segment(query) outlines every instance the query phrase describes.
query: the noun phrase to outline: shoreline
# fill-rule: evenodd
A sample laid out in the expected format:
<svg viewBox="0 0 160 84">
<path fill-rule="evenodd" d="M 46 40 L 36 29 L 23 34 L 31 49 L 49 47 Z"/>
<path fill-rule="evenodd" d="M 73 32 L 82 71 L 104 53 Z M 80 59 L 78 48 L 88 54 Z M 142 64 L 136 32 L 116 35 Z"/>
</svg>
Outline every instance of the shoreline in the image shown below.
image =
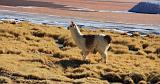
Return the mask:
<svg viewBox="0 0 160 84">
<path fill-rule="evenodd" d="M 109 23 L 122 24 L 131 25 L 135 25 L 148 26 L 160 26 L 160 23 L 159 25 L 151 24 L 143 24 L 129 23 L 118 22 L 106 21 L 108 22 L 102 21 L 91 20 L 89 19 L 82 18 L 67 16 L 63 16 L 53 15 L 47 14 L 35 13 L 23 12 L 8 10 L 0 10 L 0 11 L 9 12 L 7 13 L 11 12 L 18 13 L 26 15 L 28 14 L 31 15 L 38 15 L 46 17 L 45 16 L 53 17 L 51 16 L 56 17 L 62 18 L 75 19 L 81 20 L 90 21 L 96 22 Z"/>
<path fill-rule="evenodd" d="M 104 29 L 116 30 L 122 32 L 126 32 L 130 33 L 135 32 L 140 32 L 142 34 L 147 34 L 152 33 L 160 35 L 158 34 L 160 34 L 160 30 L 158 30 L 160 27 L 160 25 L 154 25 L 138 24 L 123 23 L 109 22 L 97 21 L 86 19 L 81 18 L 69 17 L 53 15 L 44 14 L 34 13 L 21 12 L 6 10 L 0 10 L 1 11 L 0 15 L 3 15 L 1 16 L 0 17 L 2 19 L 10 17 L 8 18 L 13 19 L 17 19 L 18 21 L 22 20 L 27 21 L 34 23 L 43 24 L 54 25 L 67 27 L 69 23 L 69 21 L 73 20 L 74 21 L 79 25 L 83 27 L 85 27 L 93 29 L 99 28 Z M 4 15 L 6 16 L 3 16 Z M 40 17 L 42 18 L 39 18 Z"/>
</svg>

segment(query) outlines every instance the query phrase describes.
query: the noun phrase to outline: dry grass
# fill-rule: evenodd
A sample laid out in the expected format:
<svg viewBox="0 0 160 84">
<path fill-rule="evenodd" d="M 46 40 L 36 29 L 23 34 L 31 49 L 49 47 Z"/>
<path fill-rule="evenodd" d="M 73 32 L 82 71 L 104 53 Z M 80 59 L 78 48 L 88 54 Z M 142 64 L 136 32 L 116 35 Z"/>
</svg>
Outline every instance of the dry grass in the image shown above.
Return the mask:
<svg viewBox="0 0 160 84">
<path fill-rule="evenodd" d="M 111 35 L 113 40 L 110 47 L 108 55 L 109 55 L 109 59 L 107 64 L 101 63 L 97 63 L 101 56 L 97 53 L 96 55 L 90 54 L 88 57 L 88 61 L 83 61 L 80 52 L 81 50 L 78 49 L 71 36 L 70 32 L 62 27 L 33 24 L 26 22 L 15 24 L 7 22 L 3 22 L 5 23 L 0 23 L 0 44 L 1 42 L 0 49 L 0 82 L 3 83 L 36 83 L 50 84 L 57 83 L 64 84 L 68 83 L 68 84 L 72 83 L 79 84 L 83 83 L 90 84 L 90 83 L 97 84 L 106 84 L 110 82 L 118 82 L 126 84 L 129 83 L 141 83 L 148 82 L 155 83 L 159 81 L 160 67 L 160 36 L 154 35 L 151 34 L 143 37 L 138 34 L 140 33 L 135 33 L 129 37 L 129 35 L 113 31 L 98 30 L 94 30 L 82 29 L 81 31 L 85 34 L 96 34 L 101 33 Z"/>
</svg>

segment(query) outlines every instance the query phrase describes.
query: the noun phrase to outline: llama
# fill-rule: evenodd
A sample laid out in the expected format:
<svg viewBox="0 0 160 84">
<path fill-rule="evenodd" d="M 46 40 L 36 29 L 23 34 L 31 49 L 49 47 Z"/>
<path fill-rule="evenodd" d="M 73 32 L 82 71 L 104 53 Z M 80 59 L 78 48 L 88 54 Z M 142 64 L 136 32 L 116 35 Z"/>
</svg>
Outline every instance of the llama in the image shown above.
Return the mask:
<svg viewBox="0 0 160 84">
<path fill-rule="evenodd" d="M 102 58 L 101 57 L 101 61 L 107 63 L 108 58 L 107 53 L 108 49 L 109 49 L 112 38 L 111 40 L 111 36 L 102 34 L 96 35 L 85 35 L 81 33 L 77 25 L 73 22 L 71 22 L 71 24 L 66 28 L 70 30 L 72 37 L 75 42 L 80 49 L 82 50 L 81 53 L 83 57 L 83 60 L 86 60 L 87 56 L 90 52 L 94 54 L 97 54 L 95 53 L 99 52 Z"/>
</svg>

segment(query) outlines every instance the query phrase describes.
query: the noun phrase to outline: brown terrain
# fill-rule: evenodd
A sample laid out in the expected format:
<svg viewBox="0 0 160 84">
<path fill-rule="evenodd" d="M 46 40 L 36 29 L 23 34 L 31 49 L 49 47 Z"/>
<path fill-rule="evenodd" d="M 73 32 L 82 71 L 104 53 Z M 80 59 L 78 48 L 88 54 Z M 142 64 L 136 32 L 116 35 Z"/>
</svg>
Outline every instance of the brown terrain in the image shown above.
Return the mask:
<svg viewBox="0 0 160 84">
<path fill-rule="evenodd" d="M 137 31 L 131 35 L 127 35 L 127 33 L 121 33 L 113 31 L 108 31 L 99 29 L 95 30 L 81 29 L 81 32 L 85 34 L 97 34 L 101 33 L 106 34 L 111 36 L 113 40 L 112 41 L 111 46 L 108 52 L 109 60 L 108 58 L 107 64 L 99 62 L 100 57 L 99 53 L 95 54 L 90 54 L 87 61 L 83 61 L 80 52 L 81 50 L 78 49 L 71 36 L 70 32 L 62 27 L 33 24 L 26 22 L 19 23 L 4 21 L 0 23 L 0 44 L 1 42 L 0 49 L 0 83 L 11 84 L 19 83 L 32 84 L 64 84 L 107 84 L 111 83 L 128 84 L 132 84 L 136 83 L 143 84 L 149 83 L 154 84 L 160 82 L 160 36 L 149 34 L 146 36 L 141 36 Z"/>
<path fill-rule="evenodd" d="M 158 14 L 151 14 L 125 13 L 121 12 L 123 11 L 127 11 L 133 7 L 139 2 L 142 0 L 112 0 L 108 1 L 88 0 L 0 0 L 0 9 L 3 10 L 8 10 L 24 12 L 33 13 L 39 13 L 53 15 L 64 16 L 68 16 L 72 17 L 88 19 L 98 21 L 107 21 L 116 22 L 129 23 L 148 24 L 159 25 L 160 19 L 160 15 Z M 104 11 L 102 10 L 108 10 L 108 12 L 101 12 L 99 11 Z M 115 12 L 117 11 L 122 11 L 120 12 Z M 112 11 L 114 12 L 111 12 Z"/>
</svg>

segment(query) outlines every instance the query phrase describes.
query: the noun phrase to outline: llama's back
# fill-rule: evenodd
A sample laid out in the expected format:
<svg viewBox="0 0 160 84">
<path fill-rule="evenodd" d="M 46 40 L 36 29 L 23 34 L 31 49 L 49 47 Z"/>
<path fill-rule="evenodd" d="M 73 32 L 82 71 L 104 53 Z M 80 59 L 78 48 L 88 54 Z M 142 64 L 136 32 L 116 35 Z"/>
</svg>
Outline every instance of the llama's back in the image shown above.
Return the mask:
<svg viewBox="0 0 160 84">
<path fill-rule="evenodd" d="M 95 48 L 97 48 L 97 49 L 102 51 L 110 46 L 111 40 L 112 40 L 111 36 L 103 34 L 98 34 L 100 35 L 96 35 L 95 42 Z"/>
<path fill-rule="evenodd" d="M 93 48 L 95 39 L 95 35 L 83 35 L 83 37 L 85 40 L 85 44 L 87 49 L 89 49 Z"/>
<path fill-rule="evenodd" d="M 110 35 L 100 34 L 98 35 L 96 35 L 96 39 L 99 39 L 97 40 L 107 42 L 107 44 L 110 44 L 112 40 L 111 36 Z"/>
</svg>

